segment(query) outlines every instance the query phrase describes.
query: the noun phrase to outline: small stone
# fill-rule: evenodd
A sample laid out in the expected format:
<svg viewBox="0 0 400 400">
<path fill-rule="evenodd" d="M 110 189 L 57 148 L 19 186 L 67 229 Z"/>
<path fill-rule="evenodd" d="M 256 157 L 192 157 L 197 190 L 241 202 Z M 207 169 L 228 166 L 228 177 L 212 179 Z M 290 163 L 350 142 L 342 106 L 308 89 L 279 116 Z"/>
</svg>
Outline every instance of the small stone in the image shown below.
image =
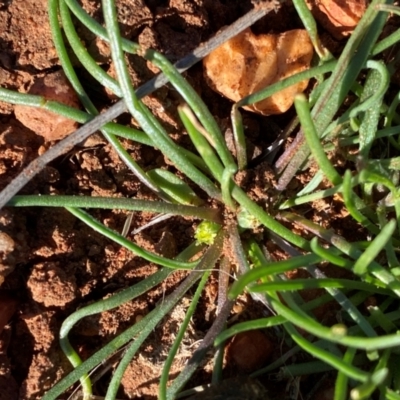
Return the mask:
<svg viewBox="0 0 400 400">
<path fill-rule="evenodd" d="M 24 125 L 42 137 L 47 141 L 60 140 L 77 129 L 79 124 L 75 121 L 41 108 L 21 105 L 16 105 L 14 110 L 16 118 Z M 28 92 L 30 94 L 43 96 L 47 100 L 57 101 L 64 104 L 75 108 L 79 108 L 79 99 L 63 73 L 59 71 L 37 79 Z"/>
<path fill-rule="evenodd" d="M 235 102 L 272 84 L 309 68 L 313 54 L 313 47 L 306 30 L 293 30 L 280 34 L 255 35 L 248 29 L 226 42 L 204 58 L 205 75 L 208 83 L 216 91 Z M 295 95 L 304 91 L 308 84 L 308 80 L 304 80 L 279 92 L 261 101 L 243 108 L 264 115 L 280 114 L 286 111 L 292 106 Z"/>
<path fill-rule="evenodd" d="M 259 330 L 251 330 L 239 334 L 234 337 L 228 347 L 227 352 L 227 356 L 228 362 L 231 361 L 235 363 L 238 368 L 244 372 L 251 372 L 256 370 L 265 365 L 273 349 L 273 345 L 266 335 Z"/>
<path fill-rule="evenodd" d="M 326 29 L 337 39 L 341 39 L 351 34 L 357 25 L 359 21 L 365 12 L 368 4 L 367 0 L 308 0 L 307 3 L 313 15 L 322 26 Z"/>
</svg>

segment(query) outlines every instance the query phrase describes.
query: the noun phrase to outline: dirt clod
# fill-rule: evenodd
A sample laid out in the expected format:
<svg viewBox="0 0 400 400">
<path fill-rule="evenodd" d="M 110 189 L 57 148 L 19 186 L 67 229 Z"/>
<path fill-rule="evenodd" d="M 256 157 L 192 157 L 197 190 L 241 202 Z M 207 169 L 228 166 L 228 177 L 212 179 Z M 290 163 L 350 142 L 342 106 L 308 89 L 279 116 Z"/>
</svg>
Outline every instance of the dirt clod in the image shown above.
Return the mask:
<svg viewBox="0 0 400 400">
<path fill-rule="evenodd" d="M 35 265 L 27 283 L 28 287 L 31 291 L 32 296 L 34 300 L 48 307 L 55 306 L 61 307 L 64 306 L 75 299 L 76 288 L 75 279 L 74 277 L 67 274 L 57 263 L 51 262 L 43 262 Z"/>
<path fill-rule="evenodd" d="M 3 11 L 0 7 L 0 27 L 4 23 L 1 36 L 0 44 L 7 43 L 4 50 L 4 56 L 3 60 L 7 59 L 6 67 L 15 58 L 15 63 L 18 67 L 33 70 L 42 70 L 53 67 L 58 60 L 55 48 L 52 41 L 47 10 L 48 3 L 47 0 L 15 0 L 1 3 L 8 5 Z"/>
<path fill-rule="evenodd" d="M 33 356 L 31 365 L 29 369 L 27 379 L 22 384 L 20 390 L 19 399 L 38 399 L 42 397 L 41 394 L 49 390 L 53 386 L 55 381 L 58 381 L 64 372 L 59 355 L 58 357 L 54 354 L 49 355 L 44 353 L 39 353 Z"/>
</svg>

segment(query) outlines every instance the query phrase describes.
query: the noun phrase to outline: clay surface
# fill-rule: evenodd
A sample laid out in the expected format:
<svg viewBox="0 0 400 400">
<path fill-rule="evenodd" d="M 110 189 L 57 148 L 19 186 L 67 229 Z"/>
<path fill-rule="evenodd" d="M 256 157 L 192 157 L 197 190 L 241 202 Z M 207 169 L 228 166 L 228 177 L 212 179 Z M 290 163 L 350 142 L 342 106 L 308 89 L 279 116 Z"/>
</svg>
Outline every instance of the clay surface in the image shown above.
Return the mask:
<svg viewBox="0 0 400 400">
<path fill-rule="evenodd" d="M 13 208 L 6 207 L 0 211 L 0 341 L 0 400 L 36 400 L 73 369 L 58 345 L 60 325 L 74 311 L 137 283 L 157 271 L 157 266 L 147 262 L 95 232 L 64 209 L 40 207 Z M 122 34 L 138 42 L 145 48 L 155 48 L 174 62 L 250 10 L 259 1 L 193 0 L 117 0 Z M 58 80 L 62 69 L 50 36 L 46 0 L 0 1 L 0 86 L 24 93 L 30 91 L 79 107 L 66 85 Z M 51 194 L 108 196 L 155 200 L 156 196 L 137 179 L 104 138 L 98 133 L 50 164 L 22 190 L 20 194 Z M 39 116 L 30 108 L 24 110 L 0 101 L 0 189 L 4 188 L 26 165 L 73 128 L 67 121 L 61 122 L 50 116 Z M 176 271 L 155 289 L 117 308 L 82 320 L 70 333 L 70 340 L 82 359 L 86 359 L 120 333 L 145 316 L 186 277 L 187 271 Z M 160 323 L 145 342 L 125 373 L 118 399 L 157 399 L 159 379 L 166 357 L 189 307 L 193 292 L 189 292 L 179 305 Z M 133 217 L 127 238 L 146 249 L 172 258 L 192 242 L 198 221 L 188 218 L 174 217 L 136 234 L 130 233 L 151 220 L 156 214 L 136 212 Z M 215 271 L 210 277 L 171 369 L 171 379 L 181 371 L 214 321 L 217 305 L 218 275 Z M 365 232 L 344 213 L 341 199 L 318 200 L 297 210 L 311 220 L 354 240 L 365 240 Z M 175 89 L 167 85 L 143 100 L 165 127 L 175 142 L 194 150 L 176 113 L 181 100 Z M 293 115 L 291 110 L 272 119 L 244 110 L 243 119 L 250 160 L 271 144 Z M 198 64 L 185 73 L 186 78 L 204 100 L 229 141 L 231 101 L 212 90 L 205 81 L 202 64 Z M 276 193 L 273 188 L 275 177 L 271 166 L 264 162 L 236 175 L 235 179 L 251 198 L 263 207 L 268 207 Z M 279 34 L 303 28 L 290 1 L 253 26 L 252 31 L 257 35 Z M 169 160 L 152 148 L 122 138 L 121 143 L 144 170 L 164 168 L 176 173 Z M 85 72 L 76 59 L 71 59 L 78 75 L 100 112 L 114 103 L 115 96 L 107 91 Z M 113 75 L 108 46 L 76 22 L 78 32 L 87 49 L 103 69 Z M 265 317 L 266 308 L 245 294 L 238 298 L 229 320 L 229 324 Z M 133 84 L 137 87 L 153 77 L 158 70 L 137 55 L 127 58 Z M 102 399 L 121 353 L 107 360 L 94 374 L 94 393 Z M 119 210 L 90 210 L 91 215 L 120 233 L 130 212 Z M 286 382 L 278 382 L 266 374 L 258 379 L 273 400 L 286 398 Z M 262 362 L 273 362 L 287 349 L 282 347 L 282 340 L 273 333 L 261 332 L 267 338 L 252 344 L 273 343 L 272 351 Z M 190 380 L 190 388 L 211 382 L 212 357 Z M 301 174 L 288 188 L 286 196 L 297 193 L 316 172 L 312 169 Z M 279 260 L 287 256 L 273 244 L 265 232 L 259 231 L 256 238 Z M 100 1 L 81 0 L 83 7 L 102 24 Z M 224 365 L 224 380 L 244 374 L 227 356 Z M 337 309 L 330 304 L 316 316 L 328 322 L 335 318 Z M 302 384 L 305 398 L 314 382 L 313 378 L 303 377 Z M 187 181 L 208 206 L 216 206 L 194 184 Z M 252 81 L 243 85 L 247 91 L 260 89 L 263 83 Z M 135 125 L 135 121 L 125 115 L 117 119 L 119 123 Z M 328 34 L 330 44 L 340 52 L 340 45 Z M 300 227 L 294 226 L 296 233 L 309 237 Z M 305 48 L 310 46 L 304 34 L 300 34 Z M 265 113 L 273 106 L 256 105 Z M 66 400 L 72 394 L 72 389 L 59 399 Z M 308 59 L 307 51 L 298 56 Z M 321 292 L 315 291 L 308 296 L 317 296 Z M 335 165 L 341 165 L 339 154 Z M 274 63 L 282 56 L 276 55 Z"/>
</svg>

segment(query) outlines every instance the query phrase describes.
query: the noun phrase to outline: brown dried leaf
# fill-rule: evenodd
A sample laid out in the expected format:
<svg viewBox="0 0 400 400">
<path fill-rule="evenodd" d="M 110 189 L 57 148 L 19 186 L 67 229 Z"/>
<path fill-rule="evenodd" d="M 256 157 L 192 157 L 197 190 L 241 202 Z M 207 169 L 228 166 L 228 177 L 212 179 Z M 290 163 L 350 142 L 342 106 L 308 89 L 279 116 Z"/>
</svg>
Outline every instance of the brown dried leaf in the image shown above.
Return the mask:
<svg viewBox="0 0 400 400">
<path fill-rule="evenodd" d="M 309 68 L 313 53 L 313 48 L 307 32 L 303 30 L 294 30 L 279 34 L 254 35 L 249 28 L 225 43 L 214 51 L 203 60 L 206 78 L 211 87 L 228 98 L 236 102 L 244 97 L 283 79 Z M 304 91 L 308 84 L 307 79 L 253 105 L 244 108 L 264 115 L 279 114 L 288 110 L 293 103 L 293 99 L 296 94 Z"/>
</svg>

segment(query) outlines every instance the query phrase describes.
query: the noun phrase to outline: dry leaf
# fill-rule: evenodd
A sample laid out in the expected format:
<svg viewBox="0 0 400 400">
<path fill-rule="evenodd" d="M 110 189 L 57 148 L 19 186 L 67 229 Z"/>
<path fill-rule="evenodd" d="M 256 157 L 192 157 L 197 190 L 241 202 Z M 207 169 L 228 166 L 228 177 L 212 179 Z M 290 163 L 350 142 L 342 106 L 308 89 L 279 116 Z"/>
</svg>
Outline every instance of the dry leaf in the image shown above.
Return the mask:
<svg viewBox="0 0 400 400">
<path fill-rule="evenodd" d="M 313 53 L 313 48 L 307 32 L 303 30 L 294 30 L 279 34 L 254 35 L 249 28 L 225 43 L 207 56 L 203 61 L 206 79 L 213 89 L 236 102 L 246 96 L 262 89 L 276 82 L 309 68 Z M 279 114 L 288 110 L 293 103 L 293 99 L 296 94 L 304 91 L 308 84 L 308 80 L 304 80 L 262 101 L 244 108 L 264 115 Z"/>
</svg>

